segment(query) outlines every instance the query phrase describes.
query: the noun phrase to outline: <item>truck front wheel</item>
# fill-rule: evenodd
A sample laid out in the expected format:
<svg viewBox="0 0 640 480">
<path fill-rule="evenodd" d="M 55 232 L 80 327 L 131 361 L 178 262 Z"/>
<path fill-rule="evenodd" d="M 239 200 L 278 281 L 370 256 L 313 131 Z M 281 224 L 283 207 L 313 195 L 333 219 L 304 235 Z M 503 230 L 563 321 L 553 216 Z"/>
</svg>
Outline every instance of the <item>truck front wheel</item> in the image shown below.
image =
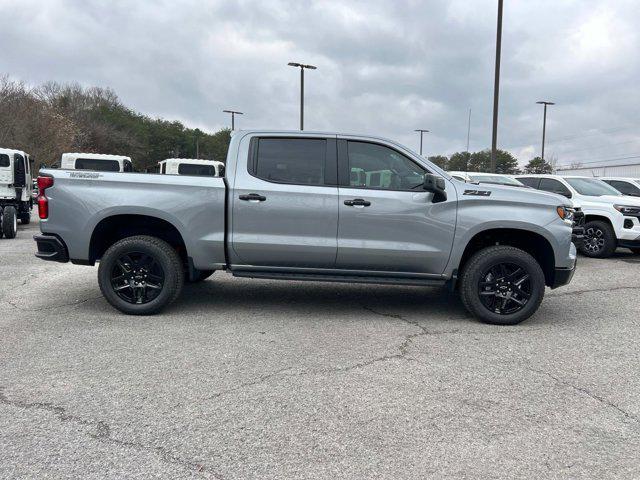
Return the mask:
<svg viewBox="0 0 640 480">
<path fill-rule="evenodd" d="M 98 277 L 100 289 L 109 303 L 123 313 L 137 315 L 147 315 L 157 313 L 176 299 L 182 290 L 184 279 L 181 259 L 175 250 L 167 243 L 157 238 L 148 236 L 135 236 L 118 241 L 106 251 L 99 263 Z"/>
<path fill-rule="evenodd" d="M 461 278 L 460 291 L 463 304 L 470 313 L 485 323 L 504 325 L 515 325 L 525 320 L 535 313 L 542 301 L 545 289 L 545 278 L 542 269 L 536 260 L 527 252 L 511 246 L 492 246 L 476 252 L 465 265 Z"/>
<path fill-rule="evenodd" d="M 586 223 L 584 228 L 585 232 L 584 237 L 584 241 L 579 251 L 586 256 L 594 258 L 608 258 L 614 253 L 617 247 L 617 242 L 615 234 L 611 226 L 603 221 L 595 220 Z"/>
</svg>

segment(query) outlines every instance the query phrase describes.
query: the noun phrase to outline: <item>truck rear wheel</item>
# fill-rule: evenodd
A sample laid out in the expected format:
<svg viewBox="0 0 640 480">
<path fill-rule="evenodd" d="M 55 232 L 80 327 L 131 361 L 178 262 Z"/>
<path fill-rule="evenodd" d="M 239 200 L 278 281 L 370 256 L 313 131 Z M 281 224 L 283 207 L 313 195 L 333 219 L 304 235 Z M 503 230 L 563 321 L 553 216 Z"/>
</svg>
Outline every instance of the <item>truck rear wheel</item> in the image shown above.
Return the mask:
<svg viewBox="0 0 640 480">
<path fill-rule="evenodd" d="M 588 257 L 597 258 L 608 258 L 613 254 L 617 247 L 617 242 L 615 234 L 611 226 L 603 221 L 595 220 L 586 223 L 584 228 L 585 232 L 584 237 L 584 241 L 580 249 L 581 253 Z"/>
<path fill-rule="evenodd" d="M 17 231 L 17 214 L 16 209 L 12 206 L 6 206 L 2 213 L 2 231 L 4 235 L 7 239 L 12 239 L 16 237 Z"/>
<path fill-rule="evenodd" d="M 535 313 L 543 299 L 545 288 L 545 278 L 542 269 L 536 260 L 527 252 L 511 246 L 492 246 L 479 251 L 470 258 L 463 270 L 460 286 L 461 299 L 466 309 L 473 315 L 485 323 L 504 325 L 515 325 L 525 320 Z"/>
<path fill-rule="evenodd" d="M 177 253 L 169 244 L 157 238 L 148 236 L 135 236 L 118 241 L 107 250 L 100 261 L 98 273 L 98 278 L 101 291 L 109 303 L 123 313 L 137 315 L 147 315 L 157 313 L 176 299 L 182 290 L 184 279 L 182 261 Z"/>
</svg>

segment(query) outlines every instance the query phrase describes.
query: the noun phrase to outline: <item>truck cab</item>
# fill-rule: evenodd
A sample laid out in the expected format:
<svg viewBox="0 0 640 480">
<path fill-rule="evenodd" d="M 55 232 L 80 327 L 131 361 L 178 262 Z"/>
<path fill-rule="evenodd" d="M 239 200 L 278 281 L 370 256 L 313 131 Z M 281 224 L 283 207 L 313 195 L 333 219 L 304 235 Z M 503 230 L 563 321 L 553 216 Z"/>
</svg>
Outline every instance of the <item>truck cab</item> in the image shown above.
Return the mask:
<svg viewBox="0 0 640 480">
<path fill-rule="evenodd" d="M 114 172 L 133 172 L 133 164 L 131 158 L 127 156 L 105 154 L 87 153 L 62 153 L 60 164 L 60 169 L 73 170 L 97 171 Z"/>
<path fill-rule="evenodd" d="M 199 159 L 177 158 L 171 158 L 158 162 L 158 170 L 159 174 L 178 175 L 210 176 L 217 177 L 224 176 L 224 163 L 220 161 Z"/>
<path fill-rule="evenodd" d="M 0 220 L 2 224 L 3 235 L 12 239 L 16 233 L 17 219 L 23 224 L 29 224 L 33 204 L 32 195 L 33 188 L 32 175 L 32 160 L 29 154 L 19 150 L 0 148 Z"/>
</svg>

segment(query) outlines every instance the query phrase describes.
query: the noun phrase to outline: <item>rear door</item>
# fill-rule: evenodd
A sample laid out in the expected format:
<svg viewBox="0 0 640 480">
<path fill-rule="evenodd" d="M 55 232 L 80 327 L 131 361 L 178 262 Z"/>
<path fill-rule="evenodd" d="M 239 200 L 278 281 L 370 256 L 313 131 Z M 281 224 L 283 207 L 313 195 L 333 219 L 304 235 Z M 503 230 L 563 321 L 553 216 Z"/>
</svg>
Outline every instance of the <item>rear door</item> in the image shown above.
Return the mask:
<svg viewBox="0 0 640 480">
<path fill-rule="evenodd" d="M 423 190 L 423 177 L 427 169 L 394 147 L 380 143 L 344 138 L 338 138 L 339 175 L 339 215 L 337 267 L 342 269 L 374 271 L 391 271 L 409 273 L 442 274 L 449 258 L 455 232 L 457 200 L 453 186 L 447 181 L 448 199 L 434 204 L 433 194 Z"/>
<path fill-rule="evenodd" d="M 0 153 L 0 198 L 13 198 L 15 195 L 15 191 L 12 186 L 11 188 L 8 186 L 13 184 L 13 170 L 11 164 L 10 155 L 5 153 Z"/>
<path fill-rule="evenodd" d="M 290 137 L 274 135 L 267 135 L 251 138 L 246 167 L 242 158 L 238 160 L 232 192 L 232 222 L 230 226 L 233 252 L 237 257 L 233 263 L 267 267 L 334 268 L 337 248 L 338 206 L 336 138 L 314 134 L 307 137 Z"/>
</svg>

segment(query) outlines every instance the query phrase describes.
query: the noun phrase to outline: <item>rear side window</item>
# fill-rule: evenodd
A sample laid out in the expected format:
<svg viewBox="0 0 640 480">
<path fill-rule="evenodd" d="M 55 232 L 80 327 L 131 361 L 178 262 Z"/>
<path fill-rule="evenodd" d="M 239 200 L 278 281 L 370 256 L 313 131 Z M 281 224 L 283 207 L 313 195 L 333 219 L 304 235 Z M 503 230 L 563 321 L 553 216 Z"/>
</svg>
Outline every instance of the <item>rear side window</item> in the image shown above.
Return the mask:
<svg viewBox="0 0 640 480">
<path fill-rule="evenodd" d="M 259 178 L 272 182 L 302 185 L 324 185 L 327 144 L 326 139 L 260 138 L 256 143 L 257 152 L 254 153 L 254 163 L 252 173 Z"/>
<path fill-rule="evenodd" d="M 640 196 L 640 188 L 635 186 L 629 182 L 614 180 L 603 180 L 607 183 L 613 187 L 620 192 L 626 195 L 636 196 Z"/>
<path fill-rule="evenodd" d="M 10 165 L 10 159 L 8 155 L 6 154 L 0 154 L 0 167 L 9 167 Z"/>
<path fill-rule="evenodd" d="M 105 171 L 116 172 L 120 172 L 120 166 L 118 160 L 106 160 L 92 159 L 78 158 L 75 163 L 75 168 L 79 170 Z"/>
<path fill-rule="evenodd" d="M 540 179 L 536 177 L 518 177 L 517 180 L 518 180 L 525 185 L 537 189 L 539 184 Z"/>
<path fill-rule="evenodd" d="M 571 198 L 571 193 L 569 189 L 558 180 L 546 178 L 542 178 L 540 182 L 539 189 L 545 191 L 566 196 Z"/>
<path fill-rule="evenodd" d="M 205 176 L 216 176 L 215 167 L 212 165 L 207 165 L 185 164 L 184 163 L 179 165 L 178 170 L 179 175 Z"/>
</svg>

